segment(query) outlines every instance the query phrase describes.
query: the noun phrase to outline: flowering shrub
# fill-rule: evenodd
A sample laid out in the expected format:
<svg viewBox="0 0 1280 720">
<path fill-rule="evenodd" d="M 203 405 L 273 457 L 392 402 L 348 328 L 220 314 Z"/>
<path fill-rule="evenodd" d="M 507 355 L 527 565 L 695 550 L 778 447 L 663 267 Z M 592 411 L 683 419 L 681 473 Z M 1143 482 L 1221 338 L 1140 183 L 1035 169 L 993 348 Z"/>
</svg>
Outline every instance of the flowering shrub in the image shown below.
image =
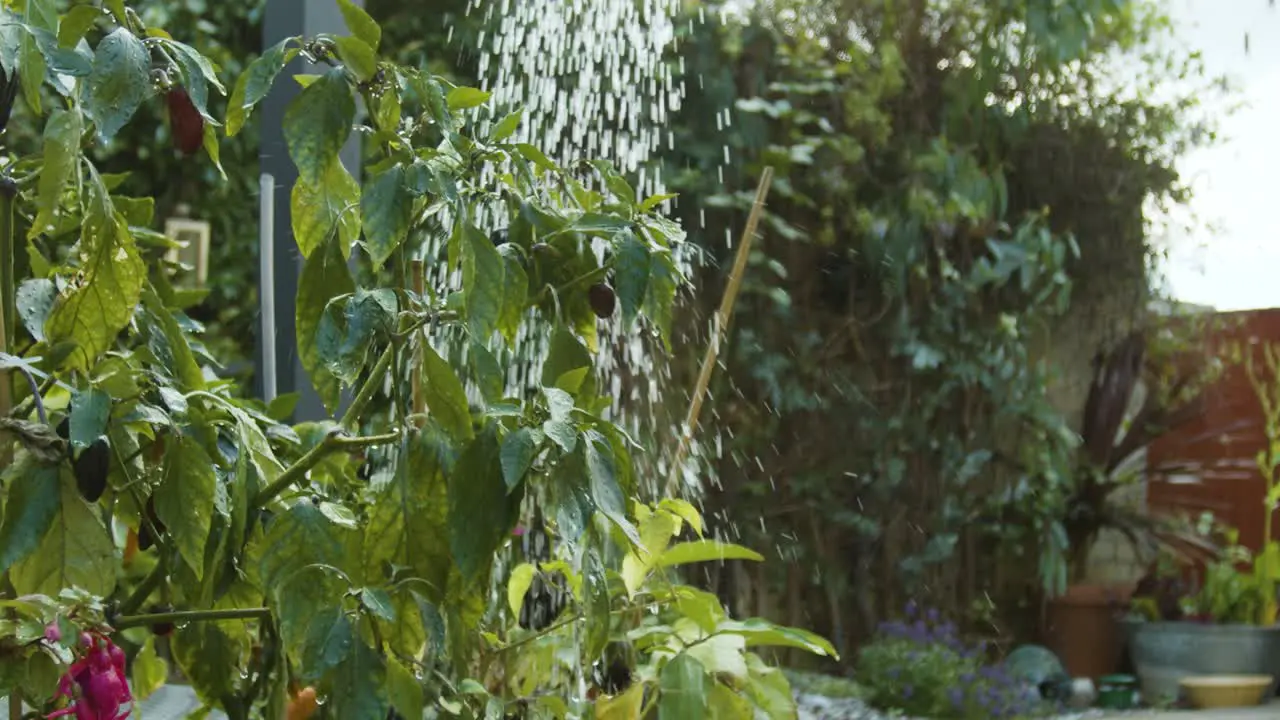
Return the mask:
<svg viewBox="0 0 1280 720">
<path fill-rule="evenodd" d="M 857 667 L 857 679 L 869 692 L 868 701 L 878 709 L 900 711 L 910 716 L 957 720 L 995 720 L 1037 716 L 1047 709 L 1036 690 L 1010 674 L 1001 666 L 986 664 L 984 644 L 968 645 L 960 638 L 955 623 L 942 621 L 936 610 L 921 611 L 912 603 L 907 606 L 905 620 L 882 623 L 875 640 L 860 651 Z"/>
<path fill-rule="evenodd" d="M 103 634 L 85 632 L 80 635 L 82 653 L 59 682 L 57 697 L 71 700 L 66 707 L 47 715 L 48 720 L 73 714 L 77 720 L 125 720 L 132 710 L 133 698 L 126 679 L 126 658 L 124 652 Z M 59 642 L 62 636 L 57 624 L 50 624 L 46 629 L 45 639 L 51 643 Z"/>
</svg>

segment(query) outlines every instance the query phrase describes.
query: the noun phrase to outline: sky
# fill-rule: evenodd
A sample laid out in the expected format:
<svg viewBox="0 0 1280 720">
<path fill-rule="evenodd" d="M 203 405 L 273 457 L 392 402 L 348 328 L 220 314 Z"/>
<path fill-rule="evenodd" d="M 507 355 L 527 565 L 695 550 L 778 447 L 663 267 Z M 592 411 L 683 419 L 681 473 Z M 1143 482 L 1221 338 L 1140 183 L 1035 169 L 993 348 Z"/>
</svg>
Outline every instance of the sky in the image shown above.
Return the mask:
<svg viewBox="0 0 1280 720">
<path fill-rule="evenodd" d="M 1183 176 L 1191 179 L 1195 194 L 1189 209 L 1201 220 L 1192 234 L 1171 234 L 1167 239 L 1169 256 L 1163 268 L 1170 292 L 1178 300 L 1229 310 L 1280 307 L 1280 223 L 1276 222 L 1280 205 L 1280 53 L 1280 8 L 1272 8 L 1267 0 L 1166 0 L 1184 42 L 1201 51 L 1209 74 L 1229 76 L 1246 106 L 1222 118 L 1219 129 L 1226 141 L 1186 156 L 1180 166 Z M 1248 53 L 1245 48 L 1246 32 L 1250 39 Z"/>
</svg>

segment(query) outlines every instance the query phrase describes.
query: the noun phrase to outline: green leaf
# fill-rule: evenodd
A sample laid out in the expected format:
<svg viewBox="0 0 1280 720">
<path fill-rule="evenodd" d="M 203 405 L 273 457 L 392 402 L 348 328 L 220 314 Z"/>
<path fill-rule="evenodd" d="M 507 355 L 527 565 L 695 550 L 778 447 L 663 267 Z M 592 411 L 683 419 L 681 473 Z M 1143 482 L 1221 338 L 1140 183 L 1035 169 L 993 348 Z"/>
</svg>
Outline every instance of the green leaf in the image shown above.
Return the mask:
<svg viewBox="0 0 1280 720">
<path fill-rule="evenodd" d="M 591 163 L 600 173 L 604 178 L 607 187 L 619 200 L 629 206 L 634 206 L 637 201 L 636 192 L 623 176 L 616 170 L 612 164 L 606 161 L 596 160 Z"/>
<path fill-rule="evenodd" d="M 830 642 L 820 636 L 805 630 L 775 625 L 763 619 L 752 618 L 744 621 L 723 621 L 717 629 L 718 632 L 734 634 L 744 638 L 747 647 L 766 646 L 797 648 L 818 655 L 826 656 L 835 659 L 840 658 Z"/>
<path fill-rule="evenodd" d="M 204 376 L 186 337 L 178 323 L 152 288 L 148 286 L 144 291 L 142 297 L 147 328 L 148 347 L 159 362 L 177 382 L 179 388 L 185 391 L 200 390 L 205 388 Z"/>
<path fill-rule="evenodd" d="M 167 683 L 169 672 L 168 663 L 156 654 L 154 643 L 154 636 L 148 636 L 139 652 L 134 656 L 132 666 L 132 689 L 135 699 L 139 701 L 144 700 L 161 687 Z"/>
<path fill-rule="evenodd" d="M 738 545 L 711 540 L 698 540 L 674 545 L 668 549 L 658 558 L 657 566 L 666 567 L 692 563 L 729 560 L 748 560 L 760 562 L 764 560 L 763 556 L 753 550 Z"/>
<path fill-rule="evenodd" d="M 423 367 L 422 392 L 429 411 L 449 434 L 460 443 L 469 441 L 473 436 L 470 408 L 462 382 L 449 364 L 423 338 L 422 345 Z"/>
<path fill-rule="evenodd" d="M 488 92 L 469 87 L 455 87 L 446 95 L 446 101 L 449 109 L 455 111 L 477 107 L 487 102 L 492 95 Z"/>
<path fill-rule="evenodd" d="M 115 545 L 94 508 L 83 500 L 68 466 L 64 466 L 59 475 L 56 494 L 47 486 L 42 489 L 56 496 L 60 513 L 52 522 L 34 551 L 10 568 L 10 579 L 18 595 L 41 594 L 55 596 L 65 588 L 75 587 L 102 598 L 110 595 L 116 584 L 116 568 Z"/>
<path fill-rule="evenodd" d="M 226 183 L 227 178 L 225 170 L 222 165 L 220 158 L 220 147 L 218 133 L 217 129 L 210 123 L 206 123 L 203 132 L 203 140 L 202 145 L 206 153 L 218 172 L 221 180 Z"/>
<path fill-rule="evenodd" d="M 463 452 L 449 477 L 449 514 L 450 546 L 455 562 L 465 582 L 474 581 L 492 562 L 493 555 L 508 537 L 516 521 L 522 493 L 509 494 L 502 475 L 499 443 L 491 427 L 475 438 Z"/>
<path fill-rule="evenodd" d="M 621 233 L 621 239 L 614 247 L 615 256 L 613 265 L 614 285 L 621 311 L 624 328 L 629 329 L 640 311 L 648 284 L 650 271 L 650 257 L 648 247 L 631 232 Z"/>
<path fill-rule="evenodd" d="M 300 178 L 295 183 L 291 192 L 291 223 L 299 250 L 304 257 L 310 257 L 315 248 L 321 247 L 336 229 L 342 256 L 349 257 L 351 246 L 360 235 L 361 223 L 359 212 L 361 201 L 361 187 L 341 163 L 335 159 L 325 170 L 323 178 L 317 183 L 311 183 Z"/>
<path fill-rule="evenodd" d="M 97 47 L 92 71 L 85 86 L 85 99 L 86 113 L 92 118 L 104 142 L 110 141 L 131 118 L 142 104 L 151 97 L 154 91 L 150 75 L 150 54 L 143 42 L 127 29 L 121 27 L 106 36 Z"/>
<path fill-rule="evenodd" d="M 27 235 L 28 239 L 33 239 L 43 233 L 53 233 L 57 220 L 55 212 L 60 206 L 65 188 L 79 167 L 79 150 L 82 131 L 80 113 L 56 108 L 45 125 L 43 148 L 43 165 L 40 171 L 36 206 L 38 210 Z"/>
<path fill-rule="evenodd" d="M 268 48 L 260 57 L 253 61 L 237 80 L 228 103 L 226 118 L 226 135 L 233 138 L 243 128 L 253 108 L 266 97 L 279 74 L 283 71 L 293 53 L 287 50 L 287 44 L 294 38 L 287 38 Z"/>
<path fill-rule="evenodd" d="M 636 545 L 642 544 L 639 533 L 626 516 L 626 500 L 616 479 L 613 451 L 608 441 L 596 431 L 592 430 L 584 434 L 586 465 L 590 482 L 592 498 L 597 508 L 611 521 Z"/>
<path fill-rule="evenodd" d="M 523 115 L 523 108 L 518 108 L 507 115 L 498 123 L 495 125 L 490 134 L 490 141 L 495 143 L 504 141 L 516 132 L 518 128 Z"/>
<path fill-rule="evenodd" d="M 347 557 L 344 543 L 353 542 L 356 534 L 333 523 L 307 498 L 294 503 L 288 511 L 273 518 L 259 544 L 262 549 L 259 570 L 261 586 L 268 591 L 281 624 L 281 635 L 287 648 L 296 649 L 301 647 L 312 619 L 324 609 L 336 606 L 348 586 L 334 570 L 341 570 Z"/>
<path fill-rule="evenodd" d="M 348 0 L 338 0 L 338 4 L 345 23 L 349 31 L 375 51 L 379 48 L 382 35 L 382 31 L 378 24 L 364 9 Z"/>
<path fill-rule="evenodd" d="M 217 479 L 214 473 L 212 460 L 198 441 L 188 436 L 179 436 L 166 441 L 164 475 L 154 494 L 156 514 L 168 529 L 180 554 L 190 567 L 198 579 L 203 577 L 205 546 L 210 534 L 217 490 Z"/>
<path fill-rule="evenodd" d="M 519 153 L 527 160 L 531 162 L 541 170 L 546 172 L 557 173 L 559 169 L 543 152 L 533 145 L 526 143 L 520 143 L 515 146 Z"/>
<path fill-rule="evenodd" d="M 748 673 L 744 656 L 745 642 L 741 636 L 735 635 L 716 634 L 707 636 L 696 643 L 690 644 L 686 652 L 692 656 L 702 664 L 708 673 L 727 675 L 739 680 L 745 679 Z"/>
<path fill-rule="evenodd" d="M 74 48 L 79 42 L 103 15 L 103 11 L 99 8 L 92 5 L 79 5 L 71 8 L 61 17 L 58 28 L 58 45 L 63 48 Z"/>
<path fill-rule="evenodd" d="M 650 211 L 667 201 L 679 196 L 674 193 L 664 193 L 651 196 L 643 201 L 639 206 L 641 211 L 646 212 Z"/>
<path fill-rule="evenodd" d="M 51 279 L 27 279 L 17 288 L 15 305 L 23 324 L 38 342 L 45 342 L 45 325 L 59 294 L 56 285 Z"/>
<path fill-rule="evenodd" d="M 578 438 L 578 428 L 572 423 L 553 419 L 545 422 L 542 426 L 542 432 L 566 453 L 572 453 L 577 446 Z"/>
<path fill-rule="evenodd" d="M 391 610 L 391 617 L 380 617 L 377 621 L 381 629 L 382 634 L 393 653 L 405 658 L 420 658 L 428 641 L 428 634 L 420 604 L 422 600 L 418 593 L 402 587 L 393 599 L 388 599 L 384 610 Z M 380 595 L 385 599 L 386 593 L 380 590 L 375 590 L 364 593 L 364 601 L 366 605 L 372 602 L 372 597 Z M 415 590 L 423 590 L 422 586 L 415 583 Z"/>
<path fill-rule="evenodd" d="M 302 647 L 301 660 L 299 664 L 300 676 L 307 681 L 313 682 L 322 678 L 331 670 L 341 664 L 351 652 L 356 641 L 356 634 L 352 624 L 341 606 L 323 609 L 311 621 Z"/>
<path fill-rule="evenodd" d="M 34 552 L 51 526 L 60 508 L 60 495 L 58 491 L 60 476 L 59 466 L 39 464 L 30 454 L 23 453 L 9 469 L 4 508 L 4 518 L 0 530 L 0 575 L 17 562 L 24 560 Z"/>
<path fill-rule="evenodd" d="M 397 165 L 377 175 L 368 182 L 360 202 L 361 217 L 366 243 L 374 270 L 379 269 L 406 240 L 413 216 L 414 198 L 405 181 L 403 166 Z"/>
<path fill-rule="evenodd" d="M 130 322 L 140 297 L 146 268 L 139 257 L 132 238 L 122 221 L 117 218 L 99 183 L 93 183 L 97 188 L 91 188 L 92 197 L 82 229 L 80 245 L 84 281 L 60 297 L 45 324 L 45 331 L 51 346 L 66 342 L 75 344 L 78 350 L 66 360 L 73 367 L 88 368 L 112 345 L 118 332 Z"/>
<path fill-rule="evenodd" d="M 342 68 L 332 68 L 313 83 L 302 90 L 286 109 L 284 121 L 284 134 L 289 153 L 299 171 L 299 177 L 309 183 L 317 184 L 323 181 L 331 163 L 335 162 L 352 129 L 356 110 L 350 87 Z"/>
<path fill-rule="evenodd" d="M 100 390 L 92 388 L 85 391 L 77 391 L 72 394 L 69 422 L 69 439 L 72 447 L 76 450 L 83 450 L 104 435 L 111 409 L 111 396 Z"/>
<path fill-rule="evenodd" d="M 178 628 L 171 639 L 171 655 L 201 699 L 208 704 L 225 697 L 235 690 L 249 645 L 243 632 L 231 633 L 223 623 L 205 622 L 192 622 Z"/>
<path fill-rule="evenodd" d="M 465 228 L 462 249 L 463 280 L 468 322 L 475 340 L 487 339 L 502 315 L 505 289 L 505 265 L 501 255 L 486 235 L 469 225 Z"/>
<path fill-rule="evenodd" d="M 386 669 L 379 655 L 362 641 L 358 640 L 353 643 L 351 651 L 333 671 L 332 690 L 329 695 L 334 717 L 343 718 L 384 718 L 389 709 L 385 694 Z"/>
<path fill-rule="evenodd" d="M 356 76 L 360 82 L 366 82 L 374 77 L 377 71 L 377 57 L 374 49 L 368 44 L 359 38 L 342 36 L 335 39 L 336 48 L 340 59 Z"/>
<path fill-rule="evenodd" d="M 592 356 L 585 346 L 572 332 L 560 324 L 553 332 L 548 353 L 543 365 L 541 384 L 545 387 L 558 387 L 558 380 L 566 374 L 580 369 L 592 367 Z"/>
<path fill-rule="evenodd" d="M 768 666 L 760 658 L 753 654 L 748 654 L 747 658 L 750 680 L 746 691 L 756 705 L 765 712 L 769 720 L 794 720 L 796 716 L 796 707 L 792 690 L 786 676 L 781 670 Z"/>
<path fill-rule="evenodd" d="M 28 29 L 20 35 L 18 70 L 20 83 L 24 100 L 34 115 L 38 116 L 42 115 L 42 106 L 40 98 L 40 90 L 45 78 L 47 70 L 46 60 L 33 33 Z"/>
<path fill-rule="evenodd" d="M 513 616 L 518 617 L 521 612 L 525 596 L 529 590 L 537 573 L 537 568 L 528 563 L 522 563 L 513 569 L 510 575 L 507 586 L 507 594 L 508 604 Z"/>
<path fill-rule="evenodd" d="M 707 699 L 709 720 L 736 720 L 747 717 L 756 717 L 757 710 L 747 698 L 723 683 L 711 680 Z"/>
<path fill-rule="evenodd" d="M 660 690 L 658 712 L 658 720 L 701 720 L 706 717 L 707 711 L 708 679 L 706 671 L 700 662 L 687 653 L 680 653 L 673 658 L 663 667 L 659 678 Z"/>
<path fill-rule="evenodd" d="M 505 388 L 505 372 L 494 355 L 483 345 L 474 342 L 470 344 L 469 353 L 476 383 L 486 404 L 490 405 L 500 403 L 503 399 L 503 392 Z"/>
<path fill-rule="evenodd" d="M 522 322 L 528 302 L 528 277 L 520 259 L 514 251 L 510 254 L 503 254 L 505 272 L 502 310 L 498 320 L 498 329 L 510 346 L 514 346 L 519 328 Z"/>
<path fill-rule="evenodd" d="M 506 436 L 503 441 L 501 451 L 501 462 L 504 481 L 509 490 L 513 490 L 517 487 L 528 471 L 537 452 L 537 445 L 529 428 L 522 427 Z"/>
<path fill-rule="evenodd" d="M 338 237 L 335 233 L 320 250 L 311 254 L 305 262 L 299 281 L 295 308 L 298 355 L 328 413 L 334 412 L 340 400 L 341 382 L 328 368 L 319 347 L 317 336 L 321 320 L 330 301 L 353 292 L 355 288 L 350 272 L 342 253 Z"/>
<path fill-rule="evenodd" d="M 669 253 L 651 254 L 650 273 L 644 301 L 644 313 L 658 330 L 665 348 L 670 351 L 671 325 L 676 293 L 680 274 Z"/>
<path fill-rule="evenodd" d="M 607 647 L 612 629 L 611 598 L 607 575 L 603 564 L 598 554 L 594 551 L 589 551 L 583 563 L 583 592 L 586 608 L 586 651 L 588 657 L 596 658 L 601 656 Z"/>
<path fill-rule="evenodd" d="M 391 655 L 387 660 L 387 694 L 391 704 L 399 716 L 407 718 L 418 718 L 423 717 L 424 709 L 424 693 L 421 684 L 414 675 Z"/>
<path fill-rule="evenodd" d="M 424 433 L 409 439 L 397 458 L 396 473 L 384 484 L 374 483 L 374 499 L 363 541 L 362 561 L 365 566 L 375 568 L 387 563 L 413 568 L 414 575 L 426 581 L 429 597 L 434 603 L 443 601 L 450 566 L 447 486 L 440 446 Z"/>
</svg>

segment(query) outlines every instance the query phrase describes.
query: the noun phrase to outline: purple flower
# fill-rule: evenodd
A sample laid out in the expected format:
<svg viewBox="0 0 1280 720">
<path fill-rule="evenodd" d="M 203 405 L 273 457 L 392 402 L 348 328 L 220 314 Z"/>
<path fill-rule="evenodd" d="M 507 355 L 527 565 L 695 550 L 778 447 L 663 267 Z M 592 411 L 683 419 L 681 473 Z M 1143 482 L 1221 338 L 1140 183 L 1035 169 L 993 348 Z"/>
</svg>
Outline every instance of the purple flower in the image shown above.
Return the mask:
<svg viewBox="0 0 1280 720">
<path fill-rule="evenodd" d="M 910 699 L 913 693 L 913 687 L 909 684 L 903 686 L 902 691 L 901 690 L 903 699 Z"/>
<path fill-rule="evenodd" d="M 930 608 L 927 612 L 926 617 L 930 623 L 937 623 L 939 620 L 939 615 L 938 611 L 934 608 Z"/>
<path fill-rule="evenodd" d="M 918 611 L 918 606 L 915 600 L 911 600 L 907 602 L 905 609 L 905 615 L 909 618 L 915 617 Z"/>
<path fill-rule="evenodd" d="M 948 697 L 953 709 L 959 710 L 964 702 L 964 693 L 962 689 L 957 687 L 953 687 L 948 692 Z"/>
</svg>

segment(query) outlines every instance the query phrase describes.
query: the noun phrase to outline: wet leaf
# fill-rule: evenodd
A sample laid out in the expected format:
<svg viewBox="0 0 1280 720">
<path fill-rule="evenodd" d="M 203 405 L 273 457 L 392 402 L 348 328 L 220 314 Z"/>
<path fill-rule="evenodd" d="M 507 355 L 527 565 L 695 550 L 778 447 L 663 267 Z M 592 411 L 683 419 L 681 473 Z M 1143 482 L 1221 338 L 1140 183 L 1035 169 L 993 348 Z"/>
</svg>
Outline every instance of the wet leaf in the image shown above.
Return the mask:
<svg viewBox="0 0 1280 720">
<path fill-rule="evenodd" d="M 280 72 L 284 69 L 294 53 L 287 50 L 287 44 L 293 40 L 289 38 L 277 43 L 264 51 L 262 55 L 253 61 L 237 79 L 228 103 L 226 118 L 226 132 L 229 137 L 237 135 L 244 126 L 253 108 L 266 97 Z"/>
<path fill-rule="evenodd" d="M 161 687 L 167 683 L 169 672 L 168 663 L 156 654 L 154 643 L 154 637 L 147 637 L 140 651 L 134 656 L 132 664 L 132 688 L 135 699 L 143 701 Z"/>
<path fill-rule="evenodd" d="M 328 367 L 320 349 L 317 334 L 326 308 L 332 299 L 354 292 L 354 284 L 335 233 L 321 249 L 307 258 L 300 276 L 295 310 L 298 352 L 302 363 L 327 411 L 334 412 L 340 400 L 340 381 Z"/>
<path fill-rule="evenodd" d="M 284 135 L 289 154 L 298 168 L 300 178 L 312 185 L 322 183 L 331 163 L 337 162 L 337 158 L 352 130 L 356 109 L 350 86 L 342 69 L 334 67 L 300 92 L 286 109 L 284 121 Z"/>
<path fill-rule="evenodd" d="M 393 657 L 389 657 L 387 661 L 387 694 L 392 706 L 401 717 L 410 718 L 419 718 L 423 716 L 424 708 L 424 694 L 421 684 L 413 674 Z"/>
<path fill-rule="evenodd" d="M 211 530 L 217 484 L 211 459 L 200 444 L 191 436 L 179 436 L 166 441 L 164 475 L 154 494 L 156 513 L 167 528 L 179 553 L 198 579 L 203 578 L 205 548 Z"/>
<path fill-rule="evenodd" d="M 639 545 L 641 541 L 638 531 L 626 516 L 626 500 L 616 479 L 613 452 L 607 440 L 594 431 L 588 431 L 584 436 L 586 466 L 590 482 L 592 498 L 597 508 L 635 544 Z"/>
<path fill-rule="evenodd" d="M 18 594 L 43 594 L 55 596 L 65 588 L 75 587 L 92 594 L 104 597 L 110 595 L 116 584 L 116 566 L 115 547 L 111 537 L 93 507 L 83 500 L 68 467 L 63 465 L 55 492 L 46 487 L 44 491 L 56 495 L 59 513 L 51 523 L 34 551 L 10 568 L 10 579 Z"/>
<path fill-rule="evenodd" d="M 743 621 L 723 621 L 718 628 L 718 632 L 734 634 L 743 637 L 747 647 L 763 646 L 786 647 L 801 649 L 814 654 L 838 659 L 838 655 L 834 647 L 824 638 L 805 630 L 775 625 L 763 619 L 754 618 Z"/>
<path fill-rule="evenodd" d="M 537 447 L 530 429 L 526 427 L 522 427 L 506 436 L 503 441 L 501 452 L 501 462 L 504 482 L 509 490 L 516 488 L 529 469 L 536 454 Z"/>
<path fill-rule="evenodd" d="M 625 232 L 615 247 L 615 256 L 613 266 L 615 291 L 622 313 L 624 328 L 631 328 L 641 308 L 649 281 L 650 267 L 650 258 L 647 246 L 631 232 Z"/>
<path fill-rule="evenodd" d="M 299 668 L 301 677 L 306 681 L 314 682 L 325 676 L 328 672 L 342 663 L 352 652 L 357 637 L 350 619 L 346 615 L 342 608 L 338 606 L 324 609 L 311 619 L 302 648 Z"/>
<path fill-rule="evenodd" d="M 38 212 L 28 232 L 28 239 L 33 239 L 43 233 L 50 232 L 57 221 L 56 212 L 61 204 L 63 195 L 68 183 L 78 171 L 80 156 L 79 150 L 82 130 L 80 113 L 56 108 L 50 116 L 45 126 L 43 142 L 43 163 L 40 172 L 36 205 Z"/>
<path fill-rule="evenodd" d="M 132 237 L 123 223 L 116 218 L 103 188 L 91 189 L 93 196 L 89 204 L 90 209 L 82 228 L 80 243 L 84 275 L 83 283 L 60 297 L 44 326 L 50 345 L 71 342 L 75 347 L 64 363 L 77 368 L 89 368 L 113 343 L 116 336 L 130 321 L 141 294 L 146 269 L 138 254 Z"/>
<path fill-rule="evenodd" d="M 355 75 L 360 82 L 366 82 L 373 78 L 377 71 L 377 58 L 374 49 L 361 39 L 354 37 L 339 37 L 335 39 L 338 56 L 342 61 Z"/>
<path fill-rule="evenodd" d="M 375 269 L 379 269 L 406 240 L 413 215 L 413 197 L 405 181 L 403 166 L 397 165 L 373 177 L 367 184 L 360 202 L 362 223 L 369 255 Z"/>
<path fill-rule="evenodd" d="M 397 460 L 396 471 L 386 484 L 373 487 L 375 495 L 363 542 L 362 555 L 364 565 L 375 569 L 387 562 L 412 568 L 416 576 L 426 581 L 424 590 L 433 602 L 444 600 L 445 586 L 450 566 L 448 501 L 446 495 L 446 483 L 440 447 L 423 433 L 410 439 Z"/>
<path fill-rule="evenodd" d="M 491 95 L 485 91 L 469 87 L 456 87 L 447 94 L 446 101 L 450 110 L 460 110 L 472 108 L 482 105 L 488 101 Z"/>
<path fill-rule="evenodd" d="M 57 299 L 58 293 L 55 283 L 47 279 L 27 279 L 19 286 L 16 293 L 16 303 L 18 314 L 30 334 L 39 342 L 45 342 L 45 325 Z"/>
<path fill-rule="evenodd" d="M 532 584 L 537 571 L 534 565 L 527 563 L 522 563 L 513 569 L 510 575 L 507 586 L 507 593 L 508 605 L 513 615 L 519 617 L 525 597 Z"/>
<path fill-rule="evenodd" d="M 452 368 L 425 340 L 422 347 L 424 381 L 422 385 L 422 392 L 430 413 L 457 442 L 468 442 L 473 436 L 470 408 L 462 382 Z"/>
<path fill-rule="evenodd" d="M 344 258 L 349 257 L 352 245 L 358 239 L 361 229 L 360 209 L 362 200 L 360 186 L 340 162 L 334 161 L 325 170 L 321 181 L 313 184 L 301 178 L 296 182 L 291 192 L 291 221 L 295 240 L 302 255 L 309 258 L 315 249 L 323 246 L 336 229 L 340 251 Z"/>
<path fill-rule="evenodd" d="M 95 387 L 82 391 L 77 391 L 72 394 L 69 422 L 69 440 L 75 451 L 84 450 L 105 434 L 111 407 L 111 396 Z"/>
<path fill-rule="evenodd" d="M 15 563 L 26 559 L 40 544 L 59 512 L 61 496 L 59 492 L 60 475 L 59 466 L 39 464 L 30 454 L 24 454 L 9 469 L 3 523 L 0 527 L 0 573 L 4 573 Z"/>
<path fill-rule="evenodd" d="M 699 540 L 677 544 L 670 547 L 658 557 L 657 566 L 664 567 L 700 562 L 732 560 L 748 560 L 761 562 L 765 559 L 758 553 L 750 549 L 738 545 L 711 540 Z"/>
<path fill-rule="evenodd" d="M 523 107 L 510 113 L 494 126 L 490 134 L 490 140 L 493 142 L 501 142 L 505 140 L 515 133 L 518 128 L 523 115 Z"/>
<path fill-rule="evenodd" d="M 110 141 L 154 92 L 150 76 L 150 54 L 141 40 L 128 30 L 122 27 L 108 34 L 99 44 L 96 50 L 92 71 L 85 85 L 85 107 L 87 115 L 92 118 L 103 141 Z"/>
<path fill-rule="evenodd" d="M 345 23 L 352 35 L 366 43 L 374 52 L 379 48 L 382 32 L 378 24 L 363 8 L 348 0 L 338 0 L 338 4 Z"/>
<path fill-rule="evenodd" d="M 463 579 L 471 583 L 492 561 L 493 555 L 508 537 L 516 521 L 522 493 L 508 494 L 499 458 L 500 448 L 492 427 L 475 438 L 461 454 L 449 478 L 449 513 L 450 547 Z"/>
<path fill-rule="evenodd" d="M 464 230 L 461 250 L 466 309 L 468 322 L 475 340 L 486 340 L 502 315 L 505 296 L 505 262 L 486 234 L 468 225 Z"/>
<path fill-rule="evenodd" d="M 362 641 L 357 639 L 354 643 L 352 649 L 333 672 L 331 699 L 332 711 L 336 718 L 382 718 L 386 716 L 389 708 L 385 695 L 386 669 L 379 655 Z"/>
<path fill-rule="evenodd" d="M 660 692 L 658 710 L 659 720 L 701 720 L 706 717 L 708 709 L 708 687 L 710 683 L 705 670 L 700 662 L 687 653 L 680 653 L 670 660 L 663 668 L 659 677 Z"/>
</svg>

